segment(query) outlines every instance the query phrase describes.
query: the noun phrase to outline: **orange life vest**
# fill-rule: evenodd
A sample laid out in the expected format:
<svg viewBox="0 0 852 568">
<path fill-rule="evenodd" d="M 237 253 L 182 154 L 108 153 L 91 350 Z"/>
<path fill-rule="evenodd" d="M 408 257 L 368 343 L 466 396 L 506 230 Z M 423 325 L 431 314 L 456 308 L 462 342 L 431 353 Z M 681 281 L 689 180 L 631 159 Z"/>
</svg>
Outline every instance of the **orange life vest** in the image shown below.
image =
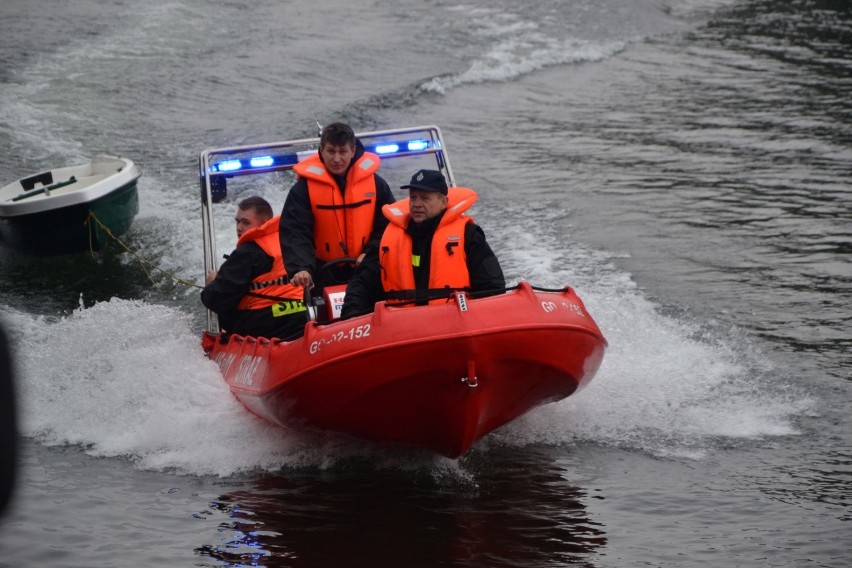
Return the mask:
<svg viewBox="0 0 852 568">
<path fill-rule="evenodd" d="M 356 257 L 360 255 L 372 232 L 374 223 L 377 192 L 374 176 L 380 165 L 380 157 L 366 151 L 348 170 L 345 191 L 341 193 L 335 180 L 321 160 L 318 152 L 293 167 L 296 173 L 307 180 L 308 193 L 314 218 L 315 257 L 322 262 L 344 257 Z"/>
<path fill-rule="evenodd" d="M 237 246 L 250 242 L 255 242 L 267 254 L 273 258 L 273 264 L 271 270 L 254 278 L 249 291 L 273 298 L 260 297 L 248 294 L 241 299 L 237 307 L 240 310 L 256 310 L 280 304 L 287 299 L 300 301 L 304 300 L 304 291 L 302 287 L 290 284 L 284 266 L 278 231 L 280 216 L 276 216 L 258 227 L 246 231 L 238 240 Z"/>
<path fill-rule="evenodd" d="M 435 292 L 470 288 L 470 278 L 466 263 L 465 242 L 465 226 L 474 219 L 463 214 L 477 200 L 477 194 L 470 188 L 453 187 L 449 189 L 447 208 L 432 238 L 430 254 L 429 290 Z M 412 237 L 405 231 L 410 219 L 409 198 L 383 206 L 383 212 L 390 222 L 383 235 L 380 246 L 380 257 L 382 285 L 388 298 L 388 304 L 405 303 L 409 306 L 416 295 L 413 263 L 417 260 L 412 256 Z M 446 303 L 448 296 L 430 300 L 430 303 Z"/>
</svg>

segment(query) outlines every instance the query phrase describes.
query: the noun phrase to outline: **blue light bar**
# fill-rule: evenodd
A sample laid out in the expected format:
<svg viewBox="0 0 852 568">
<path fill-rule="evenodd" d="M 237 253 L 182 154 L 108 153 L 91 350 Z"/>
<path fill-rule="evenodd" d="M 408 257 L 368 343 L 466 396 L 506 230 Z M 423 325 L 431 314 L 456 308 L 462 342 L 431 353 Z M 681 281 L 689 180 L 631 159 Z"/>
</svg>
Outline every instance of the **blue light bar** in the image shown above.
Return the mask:
<svg viewBox="0 0 852 568">
<path fill-rule="evenodd" d="M 271 156 L 261 156 L 259 157 L 255 157 L 251 158 L 250 163 L 251 167 L 268 167 L 274 164 L 274 158 Z"/>
<path fill-rule="evenodd" d="M 395 141 L 379 143 L 365 148 L 379 155 L 386 155 L 410 152 L 417 152 L 427 150 L 433 145 L 426 139 L 415 139 L 406 141 Z"/>
<path fill-rule="evenodd" d="M 429 142 L 426 140 L 413 140 L 408 142 L 407 147 L 408 151 L 421 151 L 429 148 Z"/>
<path fill-rule="evenodd" d="M 238 170 L 242 168 L 242 162 L 239 160 L 233 159 L 235 160 L 227 160 L 217 163 L 214 168 L 218 171 L 234 171 Z"/>
<path fill-rule="evenodd" d="M 239 159 L 229 159 L 218 162 L 210 166 L 210 172 L 225 172 L 234 173 L 242 171 L 247 173 L 254 169 L 262 169 L 272 167 L 284 167 L 294 165 L 300 161 L 300 157 L 305 158 L 296 152 L 292 154 L 284 154 L 276 156 L 269 155 L 265 156 L 256 156 L 249 159 L 247 164 Z"/>
<path fill-rule="evenodd" d="M 255 173 L 251 170 L 262 170 L 266 172 L 268 168 L 281 169 L 287 169 L 308 156 L 315 154 L 317 150 L 306 150 L 295 153 L 272 155 L 256 156 L 242 159 L 232 158 L 215 163 L 210 166 L 210 171 L 238 175 Z M 383 142 L 365 148 L 380 155 L 404 154 L 410 152 L 422 152 L 435 147 L 435 143 L 427 139 L 415 139 L 411 140 L 404 140 Z M 439 142 L 437 147 L 441 148 Z"/>
<path fill-rule="evenodd" d="M 400 148 L 399 144 L 392 143 L 390 144 L 385 144 L 377 145 L 375 149 L 376 153 L 381 155 L 386 154 L 390 154 L 398 152 Z"/>
</svg>

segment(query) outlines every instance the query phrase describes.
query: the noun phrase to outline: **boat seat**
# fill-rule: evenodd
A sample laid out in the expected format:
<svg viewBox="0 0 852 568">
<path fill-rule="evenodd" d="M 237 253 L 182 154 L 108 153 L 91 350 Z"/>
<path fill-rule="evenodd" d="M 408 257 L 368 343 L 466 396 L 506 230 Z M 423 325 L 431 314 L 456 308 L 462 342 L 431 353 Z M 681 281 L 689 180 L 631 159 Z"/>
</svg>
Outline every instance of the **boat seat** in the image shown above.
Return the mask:
<svg viewBox="0 0 852 568">
<path fill-rule="evenodd" d="M 33 189 L 38 182 L 43 186 L 48 186 L 53 183 L 53 179 L 52 172 L 48 171 L 20 180 L 20 183 L 24 191 L 28 191 Z"/>
</svg>

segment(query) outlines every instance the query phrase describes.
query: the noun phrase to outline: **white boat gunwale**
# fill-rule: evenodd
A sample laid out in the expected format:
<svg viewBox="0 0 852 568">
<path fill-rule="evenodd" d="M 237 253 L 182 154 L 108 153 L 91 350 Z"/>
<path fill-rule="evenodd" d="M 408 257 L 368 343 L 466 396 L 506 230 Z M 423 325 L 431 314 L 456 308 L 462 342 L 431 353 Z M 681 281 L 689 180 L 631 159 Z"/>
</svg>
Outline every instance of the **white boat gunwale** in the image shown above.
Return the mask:
<svg viewBox="0 0 852 568">
<path fill-rule="evenodd" d="M 15 181 L 0 188 L 0 217 L 9 218 L 35 214 L 92 202 L 136 183 L 141 174 L 138 168 L 132 160 L 124 157 L 100 154 L 83 164 L 50 169 Z M 52 182 L 46 186 L 37 183 L 26 189 L 22 183 L 48 174 L 52 177 Z M 45 187 L 50 188 L 51 184 L 58 187 L 44 192 Z M 67 183 L 73 177 L 75 181 Z"/>
</svg>

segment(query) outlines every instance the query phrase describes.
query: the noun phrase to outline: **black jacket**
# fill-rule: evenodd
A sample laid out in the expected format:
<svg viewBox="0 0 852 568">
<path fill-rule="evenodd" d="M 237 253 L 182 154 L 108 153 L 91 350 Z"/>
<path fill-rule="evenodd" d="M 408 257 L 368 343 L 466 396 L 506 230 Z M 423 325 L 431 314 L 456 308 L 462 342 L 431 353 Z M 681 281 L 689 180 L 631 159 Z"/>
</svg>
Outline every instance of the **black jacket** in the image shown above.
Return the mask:
<svg viewBox="0 0 852 568">
<path fill-rule="evenodd" d="M 466 262 L 471 284 L 471 292 L 502 292 L 505 288 L 505 279 L 498 260 L 486 240 L 483 230 L 472 221 L 465 225 L 465 244 Z M 355 272 L 347 287 L 341 318 L 345 319 L 373 311 L 375 303 L 386 300 L 381 280 L 379 256 L 379 246 L 369 248 L 363 262 Z M 434 233 L 443 214 L 418 224 L 411 221 L 405 231 L 412 236 L 412 253 L 421 256 L 420 268 L 415 269 L 415 287 L 419 291 L 428 289 L 431 257 L 431 244 Z"/>
<path fill-rule="evenodd" d="M 309 271 L 316 281 L 318 265 L 315 253 L 314 218 L 309 196 L 307 180 L 300 178 L 291 186 L 283 207 L 279 228 L 286 271 L 290 277 L 303 270 Z M 377 195 L 372 234 L 366 246 L 377 246 L 383 232 L 388 223 L 381 210 L 384 205 L 396 201 L 386 181 L 379 174 L 374 174 Z M 350 167 L 364 154 L 365 150 L 361 142 L 356 140 L 356 151 Z M 345 192 L 345 176 L 335 176 L 341 195 Z M 348 279 L 351 274 L 345 274 L 344 279 Z M 316 282 L 321 286 L 325 282 Z"/>
<path fill-rule="evenodd" d="M 239 246 L 228 256 L 218 271 L 216 278 L 201 291 L 201 300 L 203 305 L 217 314 L 221 328 L 227 332 L 258 337 L 290 339 L 302 335 L 307 320 L 306 313 L 297 313 L 274 317 L 271 307 L 251 310 L 238 310 L 237 306 L 249 291 L 251 282 L 258 276 L 272 270 L 273 260 L 256 242 L 248 242 Z"/>
</svg>

